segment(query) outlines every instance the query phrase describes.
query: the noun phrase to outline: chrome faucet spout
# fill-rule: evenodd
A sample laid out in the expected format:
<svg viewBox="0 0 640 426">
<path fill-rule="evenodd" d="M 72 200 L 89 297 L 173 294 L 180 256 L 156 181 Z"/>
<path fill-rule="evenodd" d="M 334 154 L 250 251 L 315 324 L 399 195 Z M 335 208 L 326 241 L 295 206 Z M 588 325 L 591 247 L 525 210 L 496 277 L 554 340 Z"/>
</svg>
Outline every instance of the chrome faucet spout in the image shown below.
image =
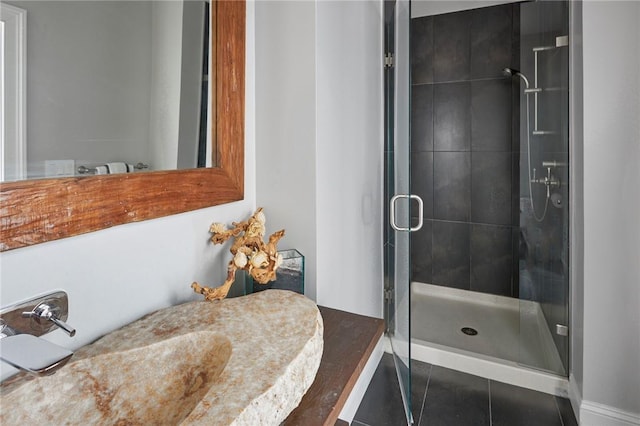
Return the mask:
<svg viewBox="0 0 640 426">
<path fill-rule="evenodd" d="M 66 323 L 68 315 L 68 297 L 64 291 L 57 291 L 8 306 L 0 308 L 0 360 L 16 368 L 36 376 L 50 375 L 66 364 L 73 355 L 72 351 L 39 337 L 59 328 L 72 337 L 76 334 L 75 329 Z"/>
<path fill-rule="evenodd" d="M 35 376 L 44 376 L 52 374 L 67 363 L 71 359 L 73 352 L 67 349 L 43 339 L 29 334 L 17 334 L 10 336 L 0 338 L 0 359 L 12 366 Z"/>
</svg>

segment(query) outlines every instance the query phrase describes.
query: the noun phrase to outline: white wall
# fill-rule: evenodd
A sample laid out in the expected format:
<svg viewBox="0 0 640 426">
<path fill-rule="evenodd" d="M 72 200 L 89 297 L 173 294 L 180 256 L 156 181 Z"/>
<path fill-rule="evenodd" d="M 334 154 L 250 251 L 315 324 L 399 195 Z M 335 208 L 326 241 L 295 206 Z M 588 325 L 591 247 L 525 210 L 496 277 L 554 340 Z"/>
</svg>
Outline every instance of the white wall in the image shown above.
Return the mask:
<svg viewBox="0 0 640 426">
<path fill-rule="evenodd" d="M 316 119 L 315 110 L 315 2 L 259 1 L 256 5 L 256 143 L 257 205 L 265 208 L 268 233 L 284 228 L 287 232 L 279 244 L 280 249 L 295 248 L 305 256 L 305 294 L 312 299 L 316 300 L 316 211 L 315 188 L 316 183 L 315 146 Z"/>
<path fill-rule="evenodd" d="M 215 221 L 228 222 L 248 217 L 255 209 L 255 132 L 254 67 L 254 3 L 248 2 L 247 7 L 246 130 L 245 153 L 245 199 L 238 202 L 144 222 L 124 225 L 97 232 L 6 252 L 0 253 L 0 305 L 6 305 L 54 289 L 66 289 L 70 298 L 70 313 L 68 322 L 78 330 L 73 339 L 57 330 L 45 337 L 65 347 L 76 348 L 153 310 L 202 297 L 193 293 L 190 284 L 195 280 L 210 286 L 220 285 L 226 277 L 226 265 L 230 258 L 227 246 L 212 246 L 208 241 L 210 224 Z"/>
<path fill-rule="evenodd" d="M 306 294 L 321 305 L 377 317 L 382 317 L 382 103 L 382 2 L 320 1 L 316 2 L 262 1 L 256 5 L 257 117 L 257 204 L 265 207 L 271 231 L 283 226 L 288 231 L 280 246 L 298 248 L 306 257 Z"/>
<path fill-rule="evenodd" d="M 383 236 L 382 217 L 383 178 L 383 83 L 382 48 L 383 10 L 381 1 L 355 2 L 318 1 L 316 11 L 317 137 L 316 160 L 317 178 L 318 304 L 377 317 L 382 317 Z"/>
<path fill-rule="evenodd" d="M 640 167 L 640 28 L 640 2 L 584 1 L 583 6 L 584 92 L 584 295 L 583 399 L 580 415 L 584 425 L 627 424 L 640 424 Z"/>
</svg>

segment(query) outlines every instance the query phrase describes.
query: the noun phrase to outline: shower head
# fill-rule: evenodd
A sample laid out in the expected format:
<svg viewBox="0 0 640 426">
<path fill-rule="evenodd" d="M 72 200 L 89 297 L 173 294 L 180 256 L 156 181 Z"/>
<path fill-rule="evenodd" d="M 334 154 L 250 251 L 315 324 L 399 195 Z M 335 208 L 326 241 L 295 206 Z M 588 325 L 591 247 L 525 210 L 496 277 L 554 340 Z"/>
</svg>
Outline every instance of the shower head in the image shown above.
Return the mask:
<svg viewBox="0 0 640 426">
<path fill-rule="evenodd" d="M 505 76 L 509 76 L 511 77 L 516 76 L 520 78 L 524 81 L 527 90 L 528 88 L 529 90 L 529 82 L 527 78 L 519 71 L 512 68 L 503 68 L 503 73 Z"/>
</svg>

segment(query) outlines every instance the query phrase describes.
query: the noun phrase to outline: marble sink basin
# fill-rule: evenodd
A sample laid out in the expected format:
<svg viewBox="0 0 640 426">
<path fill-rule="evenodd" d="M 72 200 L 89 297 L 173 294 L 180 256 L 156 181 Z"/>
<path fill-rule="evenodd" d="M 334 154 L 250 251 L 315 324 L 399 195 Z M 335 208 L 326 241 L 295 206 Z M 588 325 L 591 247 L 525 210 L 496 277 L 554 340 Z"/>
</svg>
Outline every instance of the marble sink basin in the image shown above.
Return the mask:
<svg viewBox="0 0 640 426">
<path fill-rule="evenodd" d="M 198 301 L 163 309 L 123 327 L 76 351 L 71 361 L 52 376 L 38 378 L 20 377 L 5 382 L 2 387 L 0 425 L 44 424 L 95 425 L 101 424 L 124 425 L 279 425 L 297 405 L 313 381 L 319 365 L 323 347 L 323 328 L 322 319 L 316 305 L 301 295 L 289 291 L 268 290 L 253 295 L 216 302 Z"/>
</svg>

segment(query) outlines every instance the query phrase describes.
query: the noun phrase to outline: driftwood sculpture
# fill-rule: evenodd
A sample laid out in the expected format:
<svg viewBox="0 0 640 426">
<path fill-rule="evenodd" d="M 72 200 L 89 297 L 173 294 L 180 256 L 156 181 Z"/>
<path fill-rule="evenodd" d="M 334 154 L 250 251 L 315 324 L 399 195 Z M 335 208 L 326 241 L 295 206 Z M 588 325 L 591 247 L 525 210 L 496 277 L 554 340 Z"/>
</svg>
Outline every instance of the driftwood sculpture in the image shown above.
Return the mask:
<svg viewBox="0 0 640 426">
<path fill-rule="evenodd" d="M 266 219 L 261 207 L 246 221 L 237 223 L 233 221 L 231 230 L 221 223 L 213 223 L 209 229 L 212 234 L 211 241 L 215 244 L 222 244 L 234 236 L 235 240 L 230 250 L 233 256 L 228 266 L 227 280 L 220 286 L 215 288 L 203 287 L 196 282 L 191 285 L 195 292 L 204 295 L 205 299 L 210 301 L 224 299 L 227 295 L 235 280 L 237 269 L 246 270 L 257 283 L 264 284 L 276 279 L 276 271 L 282 262 L 282 256 L 277 251 L 277 243 L 285 234 L 284 230 L 277 231 L 270 236 L 267 244 L 263 240 L 266 230 L 265 225 Z"/>
</svg>

